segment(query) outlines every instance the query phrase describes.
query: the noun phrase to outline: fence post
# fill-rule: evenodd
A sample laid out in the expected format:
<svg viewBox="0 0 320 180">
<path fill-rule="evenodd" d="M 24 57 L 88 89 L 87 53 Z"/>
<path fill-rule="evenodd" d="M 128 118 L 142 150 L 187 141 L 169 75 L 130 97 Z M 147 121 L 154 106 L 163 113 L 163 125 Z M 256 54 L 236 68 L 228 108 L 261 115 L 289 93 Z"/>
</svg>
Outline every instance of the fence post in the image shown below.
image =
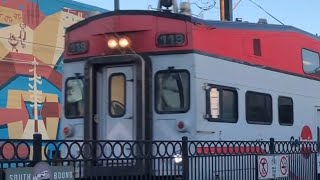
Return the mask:
<svg viewBox="0 0 320 180">
<path fill-rule="evenodd" d="M 320 172 L 318 172 L 318 165 L 319 167 L 318 162 L 318 153 L 320 153 L 320 137 L 319 139 L 320 135 L 320 130 L 318 126 L 317 128 L 317 138 L 316 145 L 317 143 L 316 149 L 317 147 L 315 155 L 315 161 L 316 167 L 315 165 L 316 176 L 318 180 L 320 180 L 320 174 L 319 174 Z"/>
<path fill-rule="evenodd" d="M 188 148 L 188 137 L 184 136 L 183 138 L 182 136 L 182 158 L 183 174 L 183 180 L 188 180 L 189 178 L 189 165 Z"/>
<path fill-rule="evenodd" d="M 275 143 L 274 145 L 275 141 L 274 138 L 270 138 L 270 154 L 274 154 L 275 152 Z"/>
<path fill-rule="evenodd" d="M 33 159 L 34 163 L 36 163 L 42 161 L 42 135 L 39 133 L 35 133 L 33 136 Z"/>
<path fill-rule="evenodd" d="M 275 154 L 275 142 L 274 138 L 270 138 L 270 153 L 271 155 Z M 269 179 L 272 180 L 276 180 L 274 179 Z"/>
</svg>

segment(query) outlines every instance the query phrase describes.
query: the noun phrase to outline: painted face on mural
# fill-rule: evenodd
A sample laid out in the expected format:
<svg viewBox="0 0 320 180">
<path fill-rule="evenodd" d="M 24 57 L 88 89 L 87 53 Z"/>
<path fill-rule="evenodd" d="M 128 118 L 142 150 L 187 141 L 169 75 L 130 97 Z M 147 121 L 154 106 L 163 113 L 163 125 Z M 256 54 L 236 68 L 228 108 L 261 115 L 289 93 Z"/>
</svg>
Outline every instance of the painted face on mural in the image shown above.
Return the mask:
<svg viewBox="0 0 320 180">
<path fill-rule="evenodd" d="M 83 99 L 83 92 L 82 94 L 83 87 L 83 83 L 82 81 L 78 79 L 73 79 L 75 80 L 69 80 L 67 84 L 67 101 L 68 103 L 72 103 L 80 101 Z"/>
</svg>

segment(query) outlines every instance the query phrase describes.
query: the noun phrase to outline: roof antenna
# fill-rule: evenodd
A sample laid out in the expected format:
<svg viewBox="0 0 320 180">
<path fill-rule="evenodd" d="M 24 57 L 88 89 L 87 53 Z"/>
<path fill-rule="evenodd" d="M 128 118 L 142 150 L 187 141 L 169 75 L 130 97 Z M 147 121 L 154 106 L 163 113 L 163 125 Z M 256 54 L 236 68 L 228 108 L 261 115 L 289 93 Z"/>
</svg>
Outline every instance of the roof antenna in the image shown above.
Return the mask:
<svg viewBox="0 0 320 180">
<path fill-rule="evenodd" d="M 114 0 L 114 9 L 115 11 L 119 11 L 120 9 L 120 4 L 119 0 Z"/>
</svg>

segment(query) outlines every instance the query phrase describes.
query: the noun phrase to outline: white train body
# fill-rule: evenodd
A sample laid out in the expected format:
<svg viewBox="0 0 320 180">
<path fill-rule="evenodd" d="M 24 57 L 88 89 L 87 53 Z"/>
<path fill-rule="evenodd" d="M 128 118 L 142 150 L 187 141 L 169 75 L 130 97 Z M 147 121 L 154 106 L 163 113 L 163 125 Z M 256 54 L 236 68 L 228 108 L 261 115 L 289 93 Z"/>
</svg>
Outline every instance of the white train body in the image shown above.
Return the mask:
<svg viewBox="0 0 320 180">
<path fill-rule="evenodd" d="M 320 116 L 318 109 L 320 109 L 320 84 L 315 80 L 307 79 L 258 67 L 237 63 L 216 57 L 212 57 L 194 53 L 182 54 L 150 56 L 152 67 L 152 76 L 153 84 L 157 72 L 168 70 L 168 64 L 178 70 L 183 70 L 189 73 L 190 79 L 190 105 L 187 112 L 183 113 L 161 114 L 156 112 L 155 108 L 156 104 L 153 104 L 152 113 L 152 140 L 181 140 L 182 136 L 187 136 L 190 140 L 233 141 L 240 141 L 244 140 L 253 141 L 267 141 L 271 138 L 281 141 L 289 141 L 301 138 L 303 127 L 307 126 L 311 129 L 312 136 L 305 140 L 315 140 Z M 206 118 L 207 110 L 207 106 L 209 99 L 206 92 L 206 88 L 212 86 L 233 88 L 237 95 L 237 105 L 238 117 L 235 122 L 228 122 L 210 121 Z M 246 92 L 266 93 L 272 97 L 272 120 L 271 124 L 260 124 L 248 122 L 246 118 Z M 123 125 L 109 131 L 104 131 L 108 124 L 99 118 L 99 128 L 97 135 L 97 139 L 104 140 L 135 140 L 134 135 L 136 131 L 134 122 L 128 126 Z M 279 97 L 290 97 L 293 101 L 293 113 L 294 120 L 292 125 L 282 125 L 279 121 L 279 114 L 278 101 Z M 63 117 L 63 121 L 62 127 L 72 127 L 72 135 L 67 139 L 84 139 L 84 119 L 80 118 L 72 120 Z M 75 73 L 84 74 L 84 70 L 85 62 L 65 63 L 65 75 L 64 79 L 73 78 Z M 155 91 L 154 87 L 149 95 L 155 100 Z M 183 122 L 185 127 L 181 130 L 178 127 L 179 122 Z M 128 66 L 123 66 L 119 68 L 125 68 Z"/>
</svg>

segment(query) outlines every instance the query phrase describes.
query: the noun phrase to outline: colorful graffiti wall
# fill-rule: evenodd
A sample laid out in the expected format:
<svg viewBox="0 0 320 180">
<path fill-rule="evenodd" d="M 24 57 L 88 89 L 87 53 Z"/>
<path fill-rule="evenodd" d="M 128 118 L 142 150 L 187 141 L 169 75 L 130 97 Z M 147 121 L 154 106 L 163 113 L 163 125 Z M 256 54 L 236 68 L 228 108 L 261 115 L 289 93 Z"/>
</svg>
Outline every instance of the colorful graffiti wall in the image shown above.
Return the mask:
<svg viewBox="0 0 320 180">
<path fill-rule="evenodd" d="M 59 139 L 59 119 L 61 114 L 62 92 L 63 53 L 64 49 L 64 36 L 65 28 L 89 16 L 94 12 L 102 12 L 105 10 L 68 0 L 0 0 L 0 139 L 31 139 L 35 132 L 41 133 L 44 139 Z"/>
</svg>

